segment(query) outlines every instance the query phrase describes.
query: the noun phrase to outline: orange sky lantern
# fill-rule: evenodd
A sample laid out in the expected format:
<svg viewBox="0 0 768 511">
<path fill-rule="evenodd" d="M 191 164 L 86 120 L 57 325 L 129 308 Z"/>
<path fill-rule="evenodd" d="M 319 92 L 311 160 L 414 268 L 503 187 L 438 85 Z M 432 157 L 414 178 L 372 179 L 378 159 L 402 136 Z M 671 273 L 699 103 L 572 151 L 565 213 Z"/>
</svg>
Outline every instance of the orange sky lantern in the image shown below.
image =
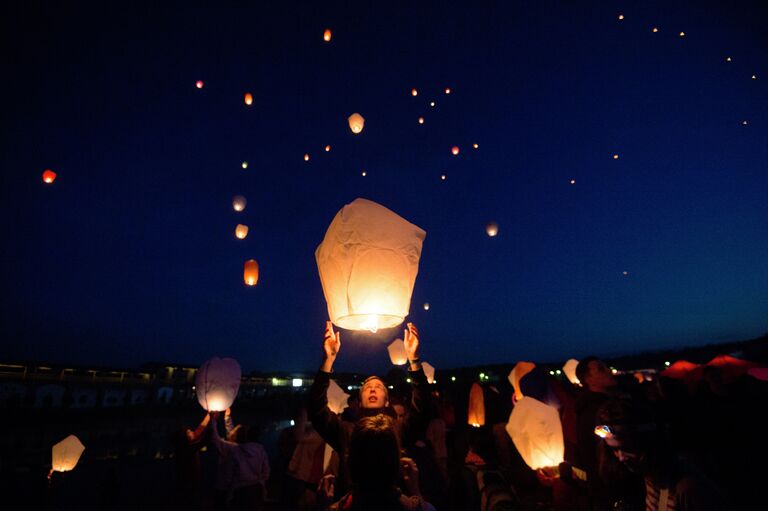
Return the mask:
<svg viewBox="0 0 768 511">
<path fill-rule="evenodd" d="M 451 150 L 451 153 L 454 155 L 458 155 L 460 151 L 459 147 L 457 146 L 453 146 Z"/>
<path fill-rule="evenodd" d="M 323 40 L 326 42 L 330 42 L 332 37 L 332 33 L 331 29 L 328 28 L 327 30 L 326 28 L 323 34 Z"/>
<path fill-rule="evenodd" d="M 358 134 L 363 130 L 365 121 L 364 117 L 358 113 L 354 113 L 348 117 L 348 122 L 350 129 L 353 133 Z"/>
<path fill-rule="evenodd" d="M 418 96 L 418 92 L 416 88 L 413 88 L 411 91 L 411 95 L 415 97 Z"/>
<path fill-rule="evenodd" d="M 57 174 L 53 171 L 49 169 L 47 169 L 43 172 L 42 177 L 43 181 L 48 184 L 52 184 L 55 180 L 57 176 Z"/>
<path fill-rule="evenodd" d="M 235 235 L 238 239 L 242 239 L 241 240 L 246 238 L 249 230 L 249 226 L 242 224 L 238 224 L 236 227 L 235 231 Z"/>
<path fill-rule="evenodd" d="M 328 152 L 330 152 L 331 148 L 330 144 L 325 146 L 325 151 Z"/>
<path fill-rule="evenodd" d="M 483 389 L 478 383 L 473 383 L 470 391 L 468 409 L 468 416 L 467 423 L 474 427 L 480 427 L 485 425 L 485 411 Z"/>
<path fill-rule="evenodd" d="M 499 228 L 498 224 L 495 222 L 489 222 L 486 226 L 486 234 L 490 237 L 494 237 L 498 234 Z"/>
<path fill-rule="evenodd" d="M 256 260 L 252 259 L 245 262 L 244 267 L 244 280 L 246 285 L 250 286 L 254 286 L 257 284 L 259 275 L 259 266 Z"/>
<path fill-rule="evenodd" d="M 423 117 L 419 117 L 418 119 L 418 123 L 420 124 L 424 124 L 424 120 L 425 121 Z"/>
<path fill-rule="evenodd" d="M 244 100 L 245 104 L 249 106 L 252 105 L 253 101 L 253 97 L 251 93 L 245 93 L 244 98 Z"/>
</svg>

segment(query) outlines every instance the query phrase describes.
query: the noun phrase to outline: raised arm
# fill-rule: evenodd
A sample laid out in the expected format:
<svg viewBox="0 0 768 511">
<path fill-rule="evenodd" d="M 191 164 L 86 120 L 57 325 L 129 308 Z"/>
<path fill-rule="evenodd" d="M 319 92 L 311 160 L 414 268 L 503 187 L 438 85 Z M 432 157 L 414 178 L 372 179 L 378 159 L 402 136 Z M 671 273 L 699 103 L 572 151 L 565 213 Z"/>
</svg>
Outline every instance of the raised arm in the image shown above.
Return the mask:
<svg viewBox="0 0 768 511">
<path fill-rule="evenodd" d="M 339 451 L 341 440 L 343 434 L 341 421 L 337 414 L 328 408 L 327 395 L 333 363 L 340 348 L 340 334 L 333 332 L 332 324 L 329 320 L 326 324 L 323 346 L 323 361 L 310 389 L 307 402 L 307 415 L 313 426 L 320 436 L 333 448 Z"/>
<path fill-rule="evenodd" d="M 198 442 L 204 433 L 209 423 L 210 416 L 206 413 L 200 424 L 198 426 L 194 431 L 187 430 L 187 437 L 190 444 Z"/>
<path fill-rule="evenodd" d="M 216 416 L 211 416 L 209 423 L 209 427 L 211 428 L 211 441 L 219 453 L 223 454 L 227 453 L 236 448 L 238 444 L 222 439 L 219 435 Z"/>
<path fill-rule="evenodd" d="M 424 436 L 429 419 L 430 407 L 429 385 L 419 358 L 419 333 L 415 325 L 408 323 L 404 333 L 404 344 L 409 363 L 408 375 L 411 381 L 412 390 L 411 399 L 411 411 L 404 426 L 405 433 L 409 438 L 420 439 Z"/>
</svg>

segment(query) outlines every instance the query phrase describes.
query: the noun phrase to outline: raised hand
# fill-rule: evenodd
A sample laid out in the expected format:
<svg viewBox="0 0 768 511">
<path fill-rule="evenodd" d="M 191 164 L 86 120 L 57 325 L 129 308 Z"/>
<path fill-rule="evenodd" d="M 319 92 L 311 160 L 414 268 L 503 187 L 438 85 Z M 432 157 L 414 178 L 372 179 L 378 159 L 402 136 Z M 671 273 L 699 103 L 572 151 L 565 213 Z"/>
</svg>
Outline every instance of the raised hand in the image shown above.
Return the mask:
<svg viewBox="0 0 768 511">
<path fill-rule="evenodd" d="M 409 322 L 403 334 L 404 345 L 408 360 L 412 362 L 415 360 L 418 361 L 419 335 L 416 326 Z"/>
<path fill-rule="evenodd" d="M 340 333 L 333 330 L 333 326 L 331 321 L 327 321 L 324 336 L 323 346 L 324 354 L 323 362 L 321 366 L 321 369 L 326 372 L 331 372 L 333 364 L 340 349 Z"/>
</svg>

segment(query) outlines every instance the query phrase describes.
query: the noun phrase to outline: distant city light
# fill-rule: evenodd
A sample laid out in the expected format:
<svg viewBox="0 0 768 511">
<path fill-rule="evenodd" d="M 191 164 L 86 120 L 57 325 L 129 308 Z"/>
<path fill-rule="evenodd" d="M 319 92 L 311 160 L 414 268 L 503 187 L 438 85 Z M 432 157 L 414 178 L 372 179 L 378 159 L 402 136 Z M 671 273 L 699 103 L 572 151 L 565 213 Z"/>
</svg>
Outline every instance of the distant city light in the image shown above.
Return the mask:
<svg viewBox="0 0 768 511">
<path fill-rule="evenodd" d="M 292 386 L 295 387 L 301 387 L 303 383 L 302 379 L 298 378 L 294 378 L 293 380 L 292 378 Z"/>
</svg>

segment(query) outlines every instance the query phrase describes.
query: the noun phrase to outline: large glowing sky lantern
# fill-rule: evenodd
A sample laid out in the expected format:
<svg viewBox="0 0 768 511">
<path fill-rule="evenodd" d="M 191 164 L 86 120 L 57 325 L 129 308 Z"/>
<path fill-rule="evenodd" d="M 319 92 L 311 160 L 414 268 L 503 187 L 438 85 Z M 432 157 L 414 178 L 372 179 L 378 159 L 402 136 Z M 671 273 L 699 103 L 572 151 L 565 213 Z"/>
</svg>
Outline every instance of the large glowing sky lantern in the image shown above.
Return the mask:
<svg viewBox="0 0 768 511">
<path fill-rule="evenodd" d="M 63 440 L 59 442 L 52 447 L 52 471 L 64 472 L 73 470 L 77 464 L 85 448 L 79 439 L 74 435 L 70 435 Z"/>
<path fill-rule="evenodd" d="M 417 274 L 425 231 L 414 225 L 383 206 L 368 200 L 359 198 L 340 209 L 331 223 L 322 242 L 316 250 L 315 255 L 323 291 L 327 302 L 329 317 L 334 324 L 344 329 L 375 332 L 380 328 L 390 328 L 399 325 L 408 314 L 413 288 Z"/>
<path fill-rule="evenodd" d="M 564 441 L 561 421 L 557 409 L 530 397 L 526 396 L 516 403 L 509 419 L 506 429 L 522 458 L 531 469 L 536 470 L 547 467 L 557 467 L 563 461 L 564 453 Z"/>
<path fill-rule="evenodd" d="M 197 372 L 195 380 L 195 389 L 199 403 L 206 411 L 223 411 L 230 407 L 236 398 L 239 389 L 241 377 L 241 369 L 239 363 L 231 358 L 222 358 L 214 357 L 203 364 Z"/>
<path fill-rule="evenodd" d="M 358 113 L 354 113 L 348 117 L 348 122 L 350 130 L 355 134 L 361 133 L 364 127 L 365 120 L 363 116 Z"/>
</svg>

